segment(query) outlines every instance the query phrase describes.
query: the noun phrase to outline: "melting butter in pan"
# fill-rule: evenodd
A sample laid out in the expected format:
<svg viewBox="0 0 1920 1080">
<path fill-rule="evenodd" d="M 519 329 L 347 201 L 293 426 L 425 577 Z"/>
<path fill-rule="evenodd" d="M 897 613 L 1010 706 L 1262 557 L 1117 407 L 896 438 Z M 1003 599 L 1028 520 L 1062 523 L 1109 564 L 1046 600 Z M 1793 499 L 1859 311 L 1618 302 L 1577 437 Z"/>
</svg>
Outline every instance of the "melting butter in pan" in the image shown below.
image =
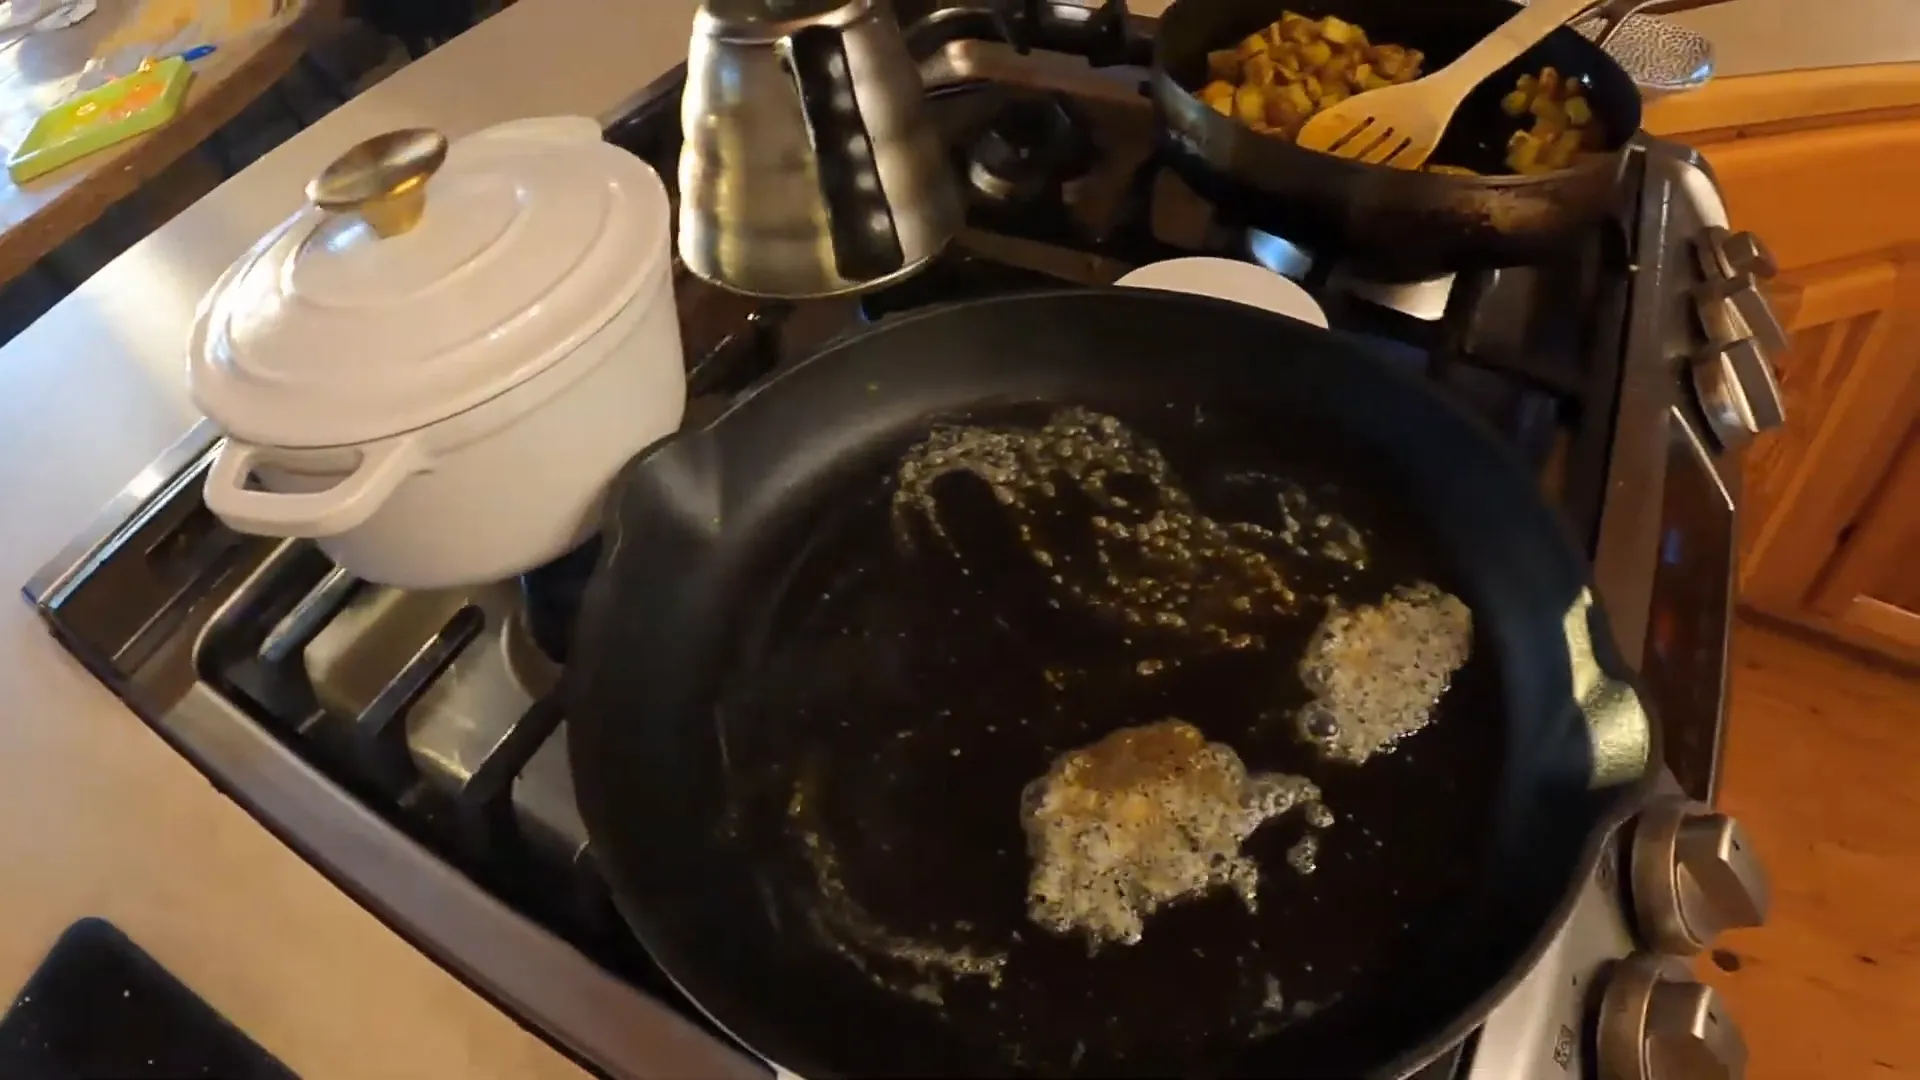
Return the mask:
<svg viewBox="0 0 1920 1080">
<path fill-rule="evenodd" d="M 1453 676 L 1470 656 L 1473 636 L 1472 613 L 1461 600 L 1424 581 L 1397 588 L 1377 604 L 1349 606 L 1334 601 L 1309 642 L 1299 666 L 1300 679 L 1315 699 L 1298 712 L 1299 735 L 1327 760 L 1357 765 L 1393 748 L 1401 740 L 1426 726 Z"/>
<path fill-rule="evenodd" d="M 1054 933 L 1081 932 L 1094 950 L 1107 943 L 1134 944 L 1142 938 L 1145 918 L 1160 908 L 1223 887 L 1233 889 L 1251 910 L 1256 906 L 1260 870 L 1241 850 L 1242 843 L 1265 822 L 1301 807 L 1311 828 L 1324 828 L 1333 822 L 1316 785 L 1305 778 L 1277 773 L 1250 773 L 1236 753 L 1182 720 L 1119 729 L 1086 747 L 1065 753 L 1024 791 L 1022 813 L 1032 863 L 1027 908 L 1031 920 Z"/>
<path fill-rule="evenodd" d="M 1263 648 L 1265 643 L 1249 619 L 1297 610 L 1301 602 L 1274 556 L 1284 552 L 1364 567 L 1367 556 L 1363 538 L 1346 522 L 1313 509 L 1302 492 L 1289 491 L 1280 496 L 1281 531 L 1246 522 L 1219 521 L 1199 511 L 1160 450 L 1115 418 L 1080 407 L 1059 408 L 1038 428 L 943 424 L 907 453 L 898 467 L 892 509 L 895 536 L 905 550 L 914 547 L 912 521 L 920 519 L 940 542 L 953 545 L 935 504 L 934 483 L 960 472 L 982 480 L 1009 514 L 1027 554 L 1048 572 L 1053 587 L 1074 603 L 1132 627 L 1149 628 L 1232 650 Z M 1092 507 L 1084 523 L 1091 532 L 1092 561 L 1074 558 L 1051 546 L 1045 510 L 1066 488 Z"/>
<path fill-rule="evenodd" d="M 852 894 L 845 884 L 836 852 L 815 826 L 813 807 L 820 783 L 817 763 L 811 763 L 796 784 L 787 811 L 813 871 L 816 891 L 811 913 L 815 929 L 825 943 L 882 988 L 936 1006 L 944 1003 L 944 984 L 958 978 L 979 979 L 992 988 L 1000 985 L 1008 959 L 1005 952 L 950 945 L 901 934 L 881 924 Z"/>
</svg>

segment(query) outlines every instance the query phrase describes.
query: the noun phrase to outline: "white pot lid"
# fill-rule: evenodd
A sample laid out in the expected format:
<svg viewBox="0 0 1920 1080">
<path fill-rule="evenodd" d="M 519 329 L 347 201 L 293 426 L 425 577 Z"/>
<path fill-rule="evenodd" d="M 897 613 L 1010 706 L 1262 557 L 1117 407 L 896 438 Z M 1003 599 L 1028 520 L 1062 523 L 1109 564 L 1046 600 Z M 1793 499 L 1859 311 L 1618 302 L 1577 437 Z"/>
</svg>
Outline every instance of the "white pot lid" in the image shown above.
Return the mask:
<svg viewBox="0 0 1920 1080">
<path fill-rule="evenodd" d="M 201 412 L 244 440 L 281 447 L 326 447 L 363 443 L 428 426 L 506 392 L 562 358 L 605 325 L 669 259 L 669 197 L 657 174 L 638 158 L 604 142 L 593 120 L 570 117 L 514 121 L 447 143 L 438 133 L 417 129 L 381 136 L 353 148 L 308 187 L 311 204 L 269 233 L 224 274 L 202 303 L 190 341 L 188 388 Z"/>
</svg>

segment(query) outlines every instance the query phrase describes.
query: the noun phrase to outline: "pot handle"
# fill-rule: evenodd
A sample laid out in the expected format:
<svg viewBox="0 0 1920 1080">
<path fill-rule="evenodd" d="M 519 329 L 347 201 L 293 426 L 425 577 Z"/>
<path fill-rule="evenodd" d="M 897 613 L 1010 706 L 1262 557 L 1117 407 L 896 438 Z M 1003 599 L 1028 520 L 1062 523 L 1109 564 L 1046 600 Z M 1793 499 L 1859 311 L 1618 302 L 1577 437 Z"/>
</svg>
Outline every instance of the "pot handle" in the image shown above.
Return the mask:
<svg viewBox="0 0 1920 1080">
<path fill-rule="evenodd" d="M 325 490 L 307 493 L 285 493 L 254 490 L 247 485 L 253 468 L 262 456 L 262 448 L 229 436 L 217 453 L 205 482 L 205 503 L 214 514 L 240 532 L 265 536 L 316 539 L 334 536 L 364 524 L 385 504 L 404 480 L 423 469 L 415 438 L 404 437 L 360 452 L 360 459 L 353 471 Z"/>
</svg>

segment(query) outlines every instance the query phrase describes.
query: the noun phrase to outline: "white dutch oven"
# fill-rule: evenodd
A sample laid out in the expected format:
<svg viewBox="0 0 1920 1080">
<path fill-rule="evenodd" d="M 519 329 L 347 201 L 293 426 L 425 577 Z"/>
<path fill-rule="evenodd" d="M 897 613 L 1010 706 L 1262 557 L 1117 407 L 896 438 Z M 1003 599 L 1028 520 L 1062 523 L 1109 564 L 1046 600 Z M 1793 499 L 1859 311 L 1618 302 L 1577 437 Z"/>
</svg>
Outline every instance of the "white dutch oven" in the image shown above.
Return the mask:
<svg viewBox="0 0 1920 1080">
<path fill-rule="evenodd" d="M 592 534 L 609 480 L 636 452 L 678 428 L 686 402 L 685 374 L 671 284 L 668 196 L 658 176 L 640 160 L 603 142 L 598 124 L 578 117 L 506 123 L 449 144 L 430 130 L 396 132 L 357 146 L 308 187 L 311 204 L 266 236 L 222 276 L 202 304 L 190 341 L 189 386 L 197 406 L 229 433 L 206 479 L 206 505 L 239 532 L 312 539 L 343 568 L 374 582 L 409 588 L 434 588 L 507 579 L 568 552 Z"/>
</svg>

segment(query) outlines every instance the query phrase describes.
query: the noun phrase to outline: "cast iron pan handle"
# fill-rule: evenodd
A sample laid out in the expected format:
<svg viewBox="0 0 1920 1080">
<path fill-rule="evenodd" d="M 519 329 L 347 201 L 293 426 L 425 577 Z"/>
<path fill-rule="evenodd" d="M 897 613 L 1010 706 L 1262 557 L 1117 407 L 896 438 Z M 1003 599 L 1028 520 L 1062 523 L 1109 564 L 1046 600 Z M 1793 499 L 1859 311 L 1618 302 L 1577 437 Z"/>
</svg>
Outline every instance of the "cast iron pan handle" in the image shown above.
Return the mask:
<svg viewBox="0 0 1920 1080">
<path fill-rule="evenodd" d="M 839 277 L 850 282 L 871 281 L 901 270 L 906 262 L 893 216 L 875 170 L 874 145 L 860 111 L 844 41 L 838 28 L 810 25 L 777 43 L 784 63 L 795 84 L 814 156 Z"/>
<path fill-rule="evenodd" d="M 1596 790 L 1640 781 L 1647 777 L 1656 753 L 1656 732 L 1634 687 L 1608 674 L 1601 658 L 1611 634 L 1603 620 L 1596 620 L 1591 590 L 1584 588 L 1565 616 L 1564 626 L 1574 700 L 1587 722 L 1592 753 L 1590 784 Z"/>
</svg>

